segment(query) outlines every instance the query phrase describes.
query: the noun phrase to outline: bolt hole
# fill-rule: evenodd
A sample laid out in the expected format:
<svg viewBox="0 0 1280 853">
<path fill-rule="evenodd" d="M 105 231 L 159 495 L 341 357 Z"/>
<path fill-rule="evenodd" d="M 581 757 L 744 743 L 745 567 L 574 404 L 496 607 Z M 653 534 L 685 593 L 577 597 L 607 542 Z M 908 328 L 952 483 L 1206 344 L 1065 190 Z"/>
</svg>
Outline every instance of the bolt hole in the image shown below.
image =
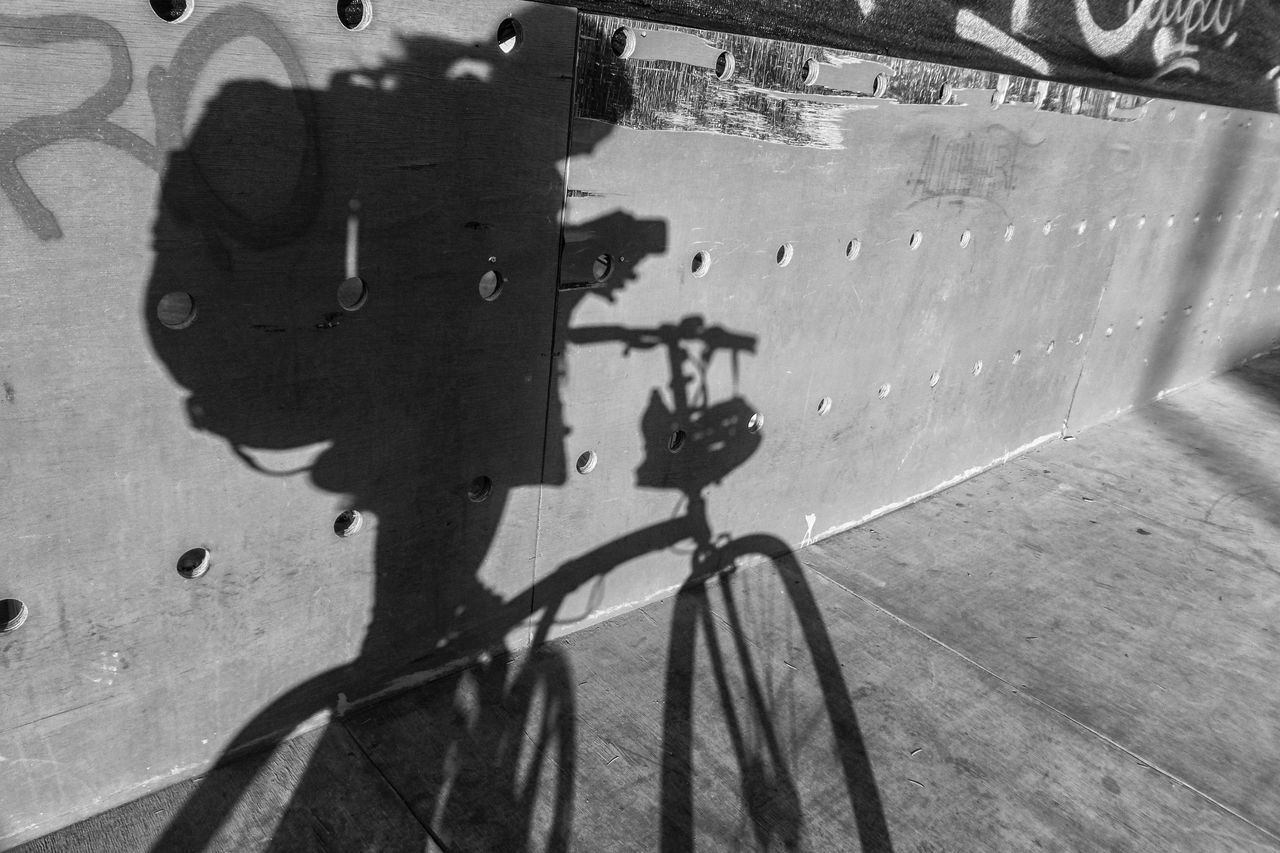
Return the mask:
<svg viewBox="0 0 1280 853">
<path fill-rule="evenodd" d="M 1114 216 L 1109 219 L 1108 224 L 1108 230 L 1114 230 L 1118 222 L 1118 218 Z"/>
<path fill-rule="evenodd" d="M 1087 229 L 1087 220 L 1082 220 L 1077 223 L 1076 230 L 1078 235 L 1083 236 L 1083 235 Z"/>
<path fill-rule="evenodd" d="M 150 5 L 154 13 L 163 21 L 170 23 L 181 23 L 187 20 L 194 10 L 194 0 L 150 0 Z"/>
<path fill-rule="evenodd" d="M 469 484 L 467 490 L 467 496 L 470 501 L 478 503 L 485 501 L 491 495 L 493 487 L 492 481 L 488 476 L 481 475 L 473 479 Z"/>
<path fill-rule="evenodd" d="M 1045 354 L 1047 355 L 1051 354 L 1055 346 L 1055 341 L 1051 339 L 1048 343 L 1045 350 Z"/>
<path fill-rule="evenodd" d="M 345 28 L 352 31 L 359 31 L 364 29 L 372 22 L 372 5 L 370 0 L 339 0 L 337 4 L 337 13 L 340 21 Z"/>
<path fill-rule="evenodd" d="M 170 329 L 180 330 L 188 327 L 196 320 L 197 310 L 194 300 L 190 294 L 185 292 L 170 292 L 161 297 L 157 305 L 156 313 L 158 319 L 163 326 Z"/>
<path fill-rule="evenodd" d="M 1144 324 L 1144 318 L 1140 316 L 1137 320 L 1135 324 L 1135 329 L 1141 329 Z"/>
<path fill-rule="evenodd" d="M 1012 358 L 1012 364 L 1016 365 L 1019 363 L 1022 357 L 1022 353 L 1020 349 L 1016 350 Z"/>
<path fill-rule="evenodd" d="M 747 424 L 747 430 L 752 433 L 758 432 L 762 429 L 764 421 L 763 414 L 756 412 L 749 417 Z"/>
<path fill-rule="evenodd" d="M 877 394 L 880 399 L 887 398 L 891 392 L 891 383 L 885 383 L 879 387 Z"/>
<path fill-rule="evenodd" d="M 1137 227 L 1140 229 L 1144 228 L 1146 223 L 1146 219 L 1145 215 L 1139 217 L 1137 224 Z"/>
<path fill-rule="evenodd" d="M 832 404 L 832 398 L 823 396 L 818 404 L 817 411 L 819 415 L 825 415 L 831 410 Z"/>
<path fill-rule="evenodd" d="M 523 42 L 523 27 L 515 18 L 507 18 L 502 21 L 498 27 L 496 39 L 499 50 L 505 54 L 509 54 L 516 50 Z"/>
<path fill-rule="evenodd" d="M 972 234 L 970 230 L 966 229 L 962 233 L 959 243 L 961 248 L 966 248 L 970 245 L 972 238 Z"/>
<path fill-rule="evenodd" d="M 820 71 L 820 64 L 815 60 L 811 58 L 805 60 L 802 66 L 802 76 L 804 85 L 813 85 L 817 81 Z"/>
<path fill-rule="evenodd" d="M 1166 225 L 1168 227 L 1173 227 L 1175 220 L 1175 215 L 1170 215 L 1167 220 Z"/>
<path fill-rule="evenodd" d="M 1007 225 L 1004 234 L 1004 238 L 1005 242 L 1010 242 L 1013 240 L 1016 230 L 1015 225 L 1011 223 Z"/>
<path fill-rule="evenodd" d="M 705 251 L 698 251 L 693 257 L 691 265 L 691 271 L 694 276 L 700 278 L 705 276 L 708 272 L 711 265 L 711 256 L 709 252 Z"/>
<path fill-rule="evenodd" d="M 608 253 L 602 253 L 595 258 L 592 267 L 592 274 L 595 282 L 601 283 L 607 280 L 613 272 L 613 259 Z"/>
<path fill-rule="evenodd" d="M 972 372 L 973 376 L 977 377 L 982 373 L 984 366 L 982 361 L 978 361 L 973 365 Z"/>
<path fill-rule="evenodd" d="M 786 267 L 791 261 L 794 254 L 794 248 L 790 241 L 779 246 L 776 253 L 776 262 L 779 267 Z"/>
<path fill-rule="evenodd" d="M 1053 228 L 1053 224 L 1052 221 L 1046 221 L 1042 227 L 1042 232 L 1046 237 L 1050 234 Z"/>
<path fill-rule="evenodd" d="M 667 445 L 668 449 L 672 453 L 677 453 L 684 447 L 687 437 L 686 432 L 680 429 L 676 429 L 669 436 Z"/>
<path fill-rule="evenodd" d="M 589 474 L 594 470 L 598 462 L 598 458 L 595 450 L 588 450 L 581 454 L 576 461 L 576 469 L 581 474 Z"/>
<path fill-rule="evenodd" d="M 909 238 L 909 248 L 916 251 L 922 243 L 923 235 L 920 229 L 912 232 Z"/>
<path fill-rule="evenodd" d="M 208 549 L 198 546 L 187 551 L 180 556 L 176 564 L 176 570 L 183 577 L 189 579 L 196 579 L 206 574 L 211 566 L 211 556 Z"/>
<path fill-rule="evenodd" d="M 716 78 L 722 81 L 727 81 L 733 76 L 736 66 L 736 62 L 733 55 L 726 51 L 722 51 L 718 56 L 715 65 L 714 71 Z"/>
<path fill-rule="evenodd" d="M 349 509 L 340 513 L 336 518 L 333 525 L 334 534 L 342 538 L 347 538 L 355 535 L 362 529 L 364 522 L 362 513 L 354 509 Z"/>
<path fill-rule="evenodd" d="M 18 599 L 0 599 L 0 635 L 15 631 L 23 625 L 28 617 L 29 611 L 25 603 Z"/>
<path fill-rule="evenodd" d="M 934 371 L 930 376 L 929 381 L 929 385 L 932 389 L 932 387 L 936 387 L 940 380 L 940 371 Z"/>
<path fill-rule="evenodd" d="M 478 291 L 480 296 L 487 301 L 492 301 L 498 298 L 504 285 L 504 278 L 500 272 L 496 270 L 489 270 L 482 274 L 478 284 Z"/>
<path fill-rule="evenodd" d="M 860 254 L 862 247 L 861 241 L 856 238 L 848 242 L 845 249 L 846 258 L 851 261 L 857 258 Z"/>
<path fill-rule="evenodd" d="M 368 296 L 368 288 L 361 277 L 350 277 L 343 281 L 337 289 L 337 298 L 339 306 L 344 310 L 350 312 L 358 311 L 366 304 Z"/>
<path fill-rule="evenodd" d="M 1105 330 L 1105 336 L 1109 338 L 1113 335 L 1114 331 L 1114 327 L 1109 325 Z"/>
<path fill-rule="evenodd" d="M 627 27 L 619 27 L 613 34 L 610 43 L 613 53 L 620 59 L 628 59 L 633 55 L 636 48 L 637 40 L 634 31 Z"/>
</svg>

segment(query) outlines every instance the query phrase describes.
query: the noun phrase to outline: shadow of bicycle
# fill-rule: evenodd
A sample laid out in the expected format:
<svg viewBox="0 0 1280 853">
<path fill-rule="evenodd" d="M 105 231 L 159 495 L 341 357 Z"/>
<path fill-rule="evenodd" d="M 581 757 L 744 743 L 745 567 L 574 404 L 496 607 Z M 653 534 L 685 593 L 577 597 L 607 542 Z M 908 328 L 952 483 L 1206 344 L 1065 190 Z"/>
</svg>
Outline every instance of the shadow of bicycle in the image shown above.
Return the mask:
<svg viewBox="0 0 1280 853">
<path fill-rule="evenodd" d="M 386 825 L 358 828 L 360 805 L 342 777 L 341 762 L 369 760 L 340 721 L 312 741 L 283 782 L 273 783 L 273 756 L 291 747 L 281 739 L 318 713 L 336 710 L 334 696 L 370 696 L 410 674 L 455 662 L 471 665 L 419 694 L 414 734 L 392 745 L 409 777 L 386 773 L 391 786 L 433 842 L 449 850 L 522 851 L 591 846 L 574 834 L 577 739 L 572 661 L 559 645 L 512 657 L 503 642 L 531 613 L 551 619 L 562 597 L 637 553 L 682 540 L 713 548 L 704 517 L 663 524 L 594 550 L 513 599 L 503 600 L 476 577 L 499 529 L 512 489 L 561 485 L 566 467 L 556 351 L 568 339 L 575 304 L 625 288 L 643 254 L 615 261 L 595 286 L 562 291 L 553 306 L 554 280 L 522 281 L 510 266 L 521 247 L 493 253 L 494 241 L 524 222 L 558 222 L 561 198 L 550 192 L 514 197 L 512 188 L 561 186 L 560 158 L 539 157 L 528 139 L 547 128 L 520 125 L 518 104 L 530 85 L 493 60 L 493 48 L 415 36 L 401 39 L 400 54 L 381 65 L 336 74 L 322 90 L 242 81 L 225 85 L 164 164 L 145 319 L 156 355 L 181 389 L 192 428 L 220 437 L 232 454 L 270 481 L 263 453 L 324 446 L 304 472 L 312 484 L 377 519 L 376 589 L 359 657 L 298 684 L 258 711 L 225 751 L 221 768 L 193 786 L 152 849 L 329 849 L 356 831 L 364 844 L 395 850 L 408 842 Z M 737 565 L 738 554 L 721 542 L 679 596 L 665 699 L 662 849 L 692 850 L 692 669 L 684 665 L 712 611 L 704 605 L 708 580 Z M 804 814 L 773 726 L 742 631 L 711 659 L 741 661 L 760 746 L 736 738 L 732 751 L 759 849 L 800 849 Z M 776 561 L 816 662 L 824 672 L 824 708 L 864 849 L 890 850 L 887 828 L 849 695 L 820 615 L 794 562 Z M 665 250 L 665 227 L 618 211 L 599 223 L 598 234 L 643 231 L 651 253 Z M 652 403 L 643 425 L 650 445 L 666 442 L 681 406 L 656 419 Z M 700 489 L 650 471 L 637 484 L 677 487 L 696 500 Z M 600 123 L 569 152 L 584 157 L 610 130 Z M 782 543 L 762 538 L 746 543 L 753 555 L 775 557 Z M 522 16 L 524 38 L 537 38 L 543 14 L 531 9 Z M 731 414 L 733 436 L 747 436 L 744 405 Z M 257 797 L 276 800 L 272 817 L 253 816 Z M 743 698 L 726 688 L 719 695 L 730 717 Z M 625 74 L 613 93 L 625 110 Z M 545 413 L 545 428 L 524 416 Z"/>
</svg>

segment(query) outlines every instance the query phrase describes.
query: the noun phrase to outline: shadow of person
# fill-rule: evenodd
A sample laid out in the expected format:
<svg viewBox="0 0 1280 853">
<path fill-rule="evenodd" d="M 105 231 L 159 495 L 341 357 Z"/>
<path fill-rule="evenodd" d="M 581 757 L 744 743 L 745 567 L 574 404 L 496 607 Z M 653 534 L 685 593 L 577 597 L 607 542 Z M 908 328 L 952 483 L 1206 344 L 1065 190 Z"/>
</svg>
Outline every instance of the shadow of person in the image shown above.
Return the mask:
<svg viewBox="0 0 1280 853">
<path fill-rule="evenodd" d="M 376 518 L 376 589 L 359 657 L 293 687 L 255 715 L 226 748 L 223 763 L 248 752 L 235 785 L 248 786 L 279 739 L 344 695 L 353 699 L 377 693 L 400 677 L 493 652 L 529 613 L 530 594 L 504 602 L 477 578 L 514 487 L 562 484 L 565 474 L 564 433 L 552 359 L 557 315 L 567 321 L 577 301 L 623 287 L 641 253 L 613 265 L 603 286 L 564 292 L 555 308 L 565 114 L 529 106 L 540 82 L 518 77 L 497 49 L 415 36 L 401 39 L 399 56 L 377 67 L 338 72 L 323 89 L 290 89 L 263 82 L 230 82 L 209 102 L 183 147 L 168 156 L 154 228 L 155 263 L 145 299 L 145 320 L 157 357 L 183 389 L 192 427 L 221 437 L 245 464 L 272 477 L 264 452 L 326 446 L 305 472 L 316 488 L 348 497 L 362 519 Z M 531 806 L 527 793 L 497 802 L 514 783 L 454 770 L 453 814 L 488 808 L 508 818 L 488 836 L 489 849 L 522 850 Z M 243 794 L 205 784 L 192 795 L 153 849 L 202 850 L 213 840 Z M 481 709 L 498 708 L 511 689 L 501 654 L 472 670 Z M 530 10 L 520 19 L 526 50 L 552 11 Z M 480 754 L 473 764 L 514 777 L 516 760 Z M 290 811 L 275 833 L 275 847 L 289 850 L 299 829 L 290 825 Z M 602 123 L 581 136 L 578 153 L 585 153 L 609 131 Z M 478 743 L 489 743 L 484 726 L 511 724 L 480 719 L 467 724 Z M 609 216 L 606 230 L 626 229 L 630 216 Z M 622 77 L 615 91 L 623 110 L 629 92 Z M 305 799 L 309 772 L 293 797 Z M 344 513 L 334 530 L 357 521 Z"/>
</svg>

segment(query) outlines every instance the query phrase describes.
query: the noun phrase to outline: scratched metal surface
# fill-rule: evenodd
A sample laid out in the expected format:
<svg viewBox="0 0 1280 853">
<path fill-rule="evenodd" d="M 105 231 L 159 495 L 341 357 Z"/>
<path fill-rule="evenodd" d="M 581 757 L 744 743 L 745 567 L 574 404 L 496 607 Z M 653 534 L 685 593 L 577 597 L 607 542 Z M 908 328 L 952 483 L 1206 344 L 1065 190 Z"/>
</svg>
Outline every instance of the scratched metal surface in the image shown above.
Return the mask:
<svg viewBox="0 0 1280 853">
<path fill-rule="evenodd" d="M 287 730 L 399 678 L 458 656 L 463 634 L 482 646 L 527 641 L 518 619 L 491 620 L 495 604 L 530 587 L 546 412 L 558 230 L 576 15 L 570 10 L 526 4 L 380 4 L 370 27 L 347 31 L 330 3 L 240 4 L 201 0 L 188 20 L 167 24 L 145 3 L 109 4 L 75 16 L 52 0 L 0 10 L 0 270 L 0 448 L 0 596 L 27 602 L 27 623 L 0 638 L 0 847 L 198 772 L 232 743 Z M 157 308 L 169 292 L 191 293 L 197 312 L 189 328 L 162 327 Z M 212 569 L 190 581 L 175 570 L 180 554 L 199 545 L 212 551 Z M 368 300 L 355 312 L 339 305 L 339 284 L 351 274 L 365 278 Z M 498 45 L 499 24 L 510 14 L 523 21 L 522 42 L 508 55 Z M 334 518 L 350 507 L 365 513 L 362 532 L 338 538 Z M 498 300 L 481 299 L 478 282 L 493 267 L 506 277 Z M 476 476 L 494 481 L 483 502 L 468 499 Z"/>
<path fill-rule="evenodd" d="M 1140 0 L 1078 0 L 1069 3 L 1044 0 L 813 0 L 802 3 L 781 3 L 776 0 L 741 0 L 730 9 L 712 0 L 587 0 L 574 6 L 604 16 L 641 18 L 670 26 L 683 26 L 973 68 L 1156 97 L 1182 99 L 1239 108 L 1276 111 L 1280 82 L 1276 63 L 1280 16 L 1274 4 L 1255 0 Z"/>
<path fill-rule="evenodd" d="M 570 454 L 594 451 L 598 465 L 542 500 L 538 565 L 540 579 L 586 560 L 626 562 L 564 609 L 581 625 L 682 582 L 690 573 L 690 544 L 666 541 L 659 525 L 688 511 L 681 487 L 703 482 L 714 533 L 768 531 L 795 546 L 928 492 L 1060 432 L 1069 413 L 1113 411 L 1084 398 L 1140 389 L 1133 375 L 1076 390 L 1082 372 L 1109 376 L 1115 368 L 1106 346 L 1120 346 L 1134 331 L 1107 333 L 1098 308 L 1119 303 L 1157 315 L 1185 281 L 1240 291 L 1240 261 L 1213 269 L 1133 237 L 1141 213 L 1193 217 L 1192 199 L 1222 191 L 1254 213 L 1274 192 L 1275 162 L 1253 158 L 1241 141 L 1271 134 L 1265 115 L 1227 133 L 1198 131 L 1196 115 L 1170 128 L 1163 103 L 1128 121 L 1112 121 L 1019 105 L 992 109 L 989 98 L 961 106 L 860 98 L 824 104 L 824 113 L 793 111 L 778 131 L 751 115 L 723 115 L 723 106 L 747 114 L 759 103 L 732 91 L 700 98 L 676 122 L 662 106 L 672 75 L 699 76 L 703 86 L 753 92 L 772 68 L 744 69 L 722 82 L 689 51 L 664 66 L 653 48 L 638 62 L 597 44 L 631 21 L 606 19 L 583 26 L 575 135 L 598 137 L 607 118 L 590 89 L 602 85 L 631 92 L 639 118 L 618 111 L 615 130 L 590 155 L 571 158 L 562 281 L 575 301 L 561 305 Z M 686 421 L 667 386 L 670 367 L 661 349 L 638 349 L 615 327 L 656 328 L 693 316 L 754 341 L 735 366 L 723 350 L 708 370 L 708 403 L 762 412 L 765 424 L 747 458 L 717 464 L 705 447 L 668 452 L 662 437 Z M 586 262 L 602 252 L 628 259 L 602 287 L 610 300 L 583 298 Z M 1233 353 L 1277 320 L 1273 313 L 1240 324 L 1227 315 L 1213 327 Z M 1245 258 L 1251 274 L 1269 248 L 1240 233 L 1220 253 Z M 1232 190 L 1199 165 L 1225 158 L 1244 167 L 1248 180 Z M 1221 363 L 1202 360 L 1179 365 L 1177 377 L 1204 376 Z M 701 345 L 690 342 L 683 370 L 695 395 L 694 364 Z M 712 259 L 703 276 L 694 276 L 694 255 L 704 250 Z M 791 261 L 781 267 L 775 254 L 784 242 L 792 245 Z M 692 43 L 684 32 L 668 43 L 686 52 Z M 601 542 L 628 543 L 628 549 L 590 550 Z M 743 56 L 775 57 L 779 51 L 759 47 Z"/>
<path fill-rule="evenodd" d="M 905 104 L 973 105 L 1004 109 L 1033 109 L 1121 121 L 1135 121 L 1144 114 L 1148 98 L 1061 83 L 876 55 L 812 47 L 808 45 L 674 27 L 660 27 L 635 19 L 583 16 L 579 44 L 579 85 L 575 91 L 577 114 L 639 129 L 708 130 L 812 146 L 817 138 L 793 136 L 819 116 L 832 116 L 832 121 L 853 108 L 874 108 L 882 100 Z M 619 58 L 624 56 L 630 104 L 620 110 L 615 77 L 621 70 Z"/>
</svg>

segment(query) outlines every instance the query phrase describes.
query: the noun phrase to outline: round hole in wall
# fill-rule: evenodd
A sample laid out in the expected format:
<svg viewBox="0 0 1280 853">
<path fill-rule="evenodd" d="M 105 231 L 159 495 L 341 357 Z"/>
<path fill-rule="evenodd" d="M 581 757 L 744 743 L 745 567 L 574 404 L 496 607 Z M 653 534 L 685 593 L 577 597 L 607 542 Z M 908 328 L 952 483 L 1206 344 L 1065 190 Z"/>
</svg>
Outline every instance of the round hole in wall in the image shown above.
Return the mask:
<svg viewBox="0 0 1280 853">
<path fill-rule="evenodd" d="M 684 446 L 686 441 L 687 435 L 685 431 L 680 429 L 676 429 L 669 435 L 667 444 L 669 452 L 674 453 L 679 452 Z"/>
<path fill-rule="evenodd" d="M 519 21 L 513 18 L 507 18 L 500 23 L 496 36 L 496 42 L 500 51 L 505 54 L 509 54 L 516 50 L 523 42 L 523 29 Z"/>
<path fill-rule="evenodd" d="M 804 85 L 813 85 L 817 81 L 820 71 L 820 64 L 814 59 L 810 58 L 805 60 L 802 66 L 802 78 Z"/>
<path fill-rule="evenodd" d="M 861 241 L 859 239 L 855 238 L 848 242 L 845 248 L 845 252 L 847 260 L 855 260 L 860 254 L 862 247 Z"/>
<path fill-rule="evenodd" d="M 833 402 L 831 397 L 824 396 L 819 402 L 817 408 L 818 415 L 825 415 L 831 410 Z"/>
<path fill-rule="evenodd" d="M 633 55 L 636 48 L 637 38 L 633 30 L 627 27 L 620 27 L 614 31 L 610 41 L 611 51 L 619 58 L 626 60 Z"/>
<path fill-rule="evenodd" d="M 14 598 L 0 599 L 0 635 L 15 631 L 23 625 L 29 616 L 29 611 L 26 604 L 22 600 Z"/>
<path fill-rule="evenodd" d="M 779 246 L 776 253 L 776 262 L 779 267 L 786 267 L 791 261 L 794 254 L 794 248 L 790 241 Z"/>
<path fill-rule="evenodd" d="M 733 55 L 726 51 L 722 51 L 718 56 L 715 64 L 714 71 L 716 78 L 722 81 L 727 81 L 733 76 L 736 66 L 736 62 Z"/>
<path fill-rule="evenodd" d="M 207 573 L 211 566 L 211 555 L 209 549 L 202 547 L 197 547 L 184 552 L 179 558 L 176 564 L 176 570 L 183 577 L 189 579 L 196 579 Z"/>
<path fill-rule="evenodd" d="M 912 232 L 909 238 L 909 247 L 913 250 L 918 249 L 922 243 L 923 235 L 920 229 Z"/>
<path fill-rule="evenodd" d="M 178 330 L 187 328 L 195 321 L 197 314 L 197 308 L 193 298 L 189 293 L 176 291 L 162 295 L 155 310 L 160 323 L 167 328 Z"/>
<path fill-rule="evenodd" d="M 613 272 L 613 260 L 610 254 L 604 253 L 600 253 L 594 260 L 592 266 L 592 274 L 595 282 L 601 283 L 607 280 Z"/>
<path fill-rule="evenodd" d="M 966 229 L 962 232 L 959 243 L 961 248 L 967 248 L 970 244 L 972 240 L 972 234 L 970 230 Z"/>
<path fill-rule="evenodd" d="M 940 371 L 934 371 L 930 376 L 929 381 L 929 385 L 931 388 L 936 386 L 940 381 Z"/>
<path fill-rule="evenodd" d="M 371 23 L 373 14 L 371 0 L 338 0 L 337 7 L 337 12 L 339 20 L 346 29 L 353 31 L 363 30 Z"/>
<path fill-rule="evenodd" d="M 366 304 L 368 296 L 368 289 L 362 278 L 354 276 L 346 279 L 340 284 L 337 290 L 337 300 L 340 307 L 344 310 L 350 312 L 358 311 Z"/>
<path fill-rule="evenodd" d="M 335 519 L 333 526 L 334 533 L 341 538 L 352 537 L 362 529 L 364 522 L 362 513 L 354 509 L 348 509 L 340 513 Z"/>
<path fill-rule="evenodd" d="M 498 298 L 504 285 L 504 279 L 501 273 L 496 270 L 489 270 L 482 274 L 478 284 L 478 291 L 480 296 L 487 301 L 492 301 Z"/>
<path fill-rule="evenodd" d="M 885 383 L 878 387 L 877 395 L 881 399 L 887 398 L 891 392 L 891 383 Z"/>
<path fill-rule="evenodd" d="M 170 23 L 182 23 L 190 17 L 194 9 L 194 0 L 150 0 L 150 5 L 154 13 L 163 21 Z"/>
<path fill-rule="evenodd" d="M 747 424 L 747 430 L 752 433 L 758 432 L 762 429 L 764 421 L 763 415 L 759 412 L 755 412 L 749 417 Z"/>
<path fill-rule="evenodd" d="M 691 271 L 694 276 L 700 278 L 705 276 L 708 272 L 711 265 L 711 256 L 709 252 L 705 251 L 698 251 L 693 257 L 691 264 Z"/>
<path fill-rule="evenodd" d="M 589 474 L 594 470 L 598 462 L 598 458 L 595 450 L 589 450 L 581 453 L 576 462 L 576 470 L 581 474 Z"/>
<path fill-rule="evenodd" d="M 485 501 L 491 495 L 493 488 L 493 481 L 487 476 L 481 475 L 476 477 L 468 484 L 467 491 L 468 500 L 478 503 Z"/>
</svg>

